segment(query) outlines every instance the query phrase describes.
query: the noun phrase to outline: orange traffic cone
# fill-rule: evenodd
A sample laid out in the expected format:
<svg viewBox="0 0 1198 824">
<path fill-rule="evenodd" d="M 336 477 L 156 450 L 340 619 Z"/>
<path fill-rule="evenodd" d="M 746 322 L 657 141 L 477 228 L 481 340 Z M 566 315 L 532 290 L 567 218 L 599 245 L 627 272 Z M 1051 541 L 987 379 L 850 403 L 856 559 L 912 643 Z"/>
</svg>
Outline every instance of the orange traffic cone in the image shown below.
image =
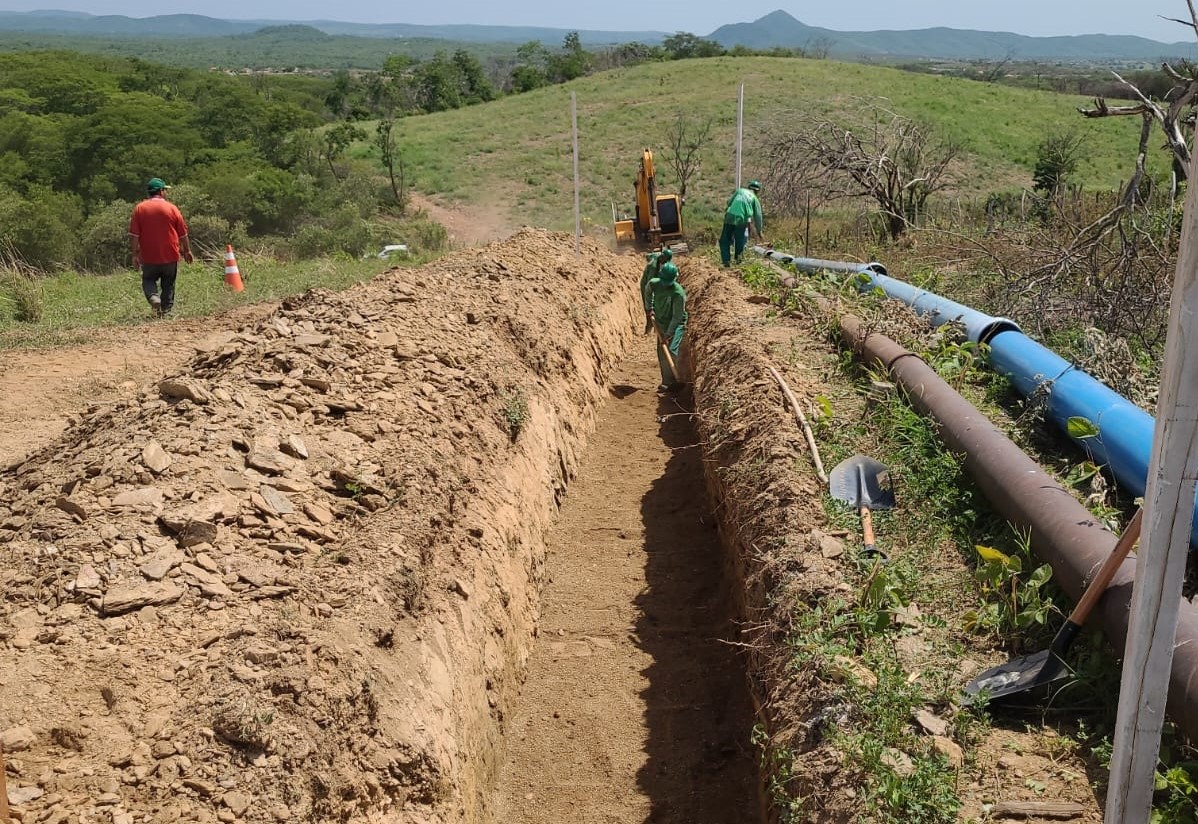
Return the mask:
<svg viewBox="0 0 1198 824">
<path fill-rule="evenodd" d="M 227 285 L 231 287 L 234 292 L 241 292 L 244 288 L 241 276 L 231 244 L 228 244 L 225 256 L 225 260 L 224 279 Z"/>
</svg>

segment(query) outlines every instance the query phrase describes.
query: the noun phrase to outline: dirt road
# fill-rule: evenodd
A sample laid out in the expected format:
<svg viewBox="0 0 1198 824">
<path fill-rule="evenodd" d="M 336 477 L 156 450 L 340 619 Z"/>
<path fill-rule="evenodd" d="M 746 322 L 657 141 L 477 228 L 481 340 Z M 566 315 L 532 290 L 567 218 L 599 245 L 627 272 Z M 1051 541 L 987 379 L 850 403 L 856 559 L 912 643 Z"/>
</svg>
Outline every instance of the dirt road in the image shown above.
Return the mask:
<svg viewBox="0 0 1198 824">
<path fill-rule="evenodd" d="M 714 824 L 757 821 L 757 800 L 750 740 L 752 714 L 743 672 L 732 646 L 722 555 L 703 484 L 700 454 L 690 419 L 675 400 L 654 395 L 658 374 L 651 347 L 647 343 L 619 373 L 577 480 L 572 484 L 549 543 L 549 584 L 544 597 L 540 638 L 512 725 L 495 822 L 609 824 L 643 821 Z"/>
</svg>

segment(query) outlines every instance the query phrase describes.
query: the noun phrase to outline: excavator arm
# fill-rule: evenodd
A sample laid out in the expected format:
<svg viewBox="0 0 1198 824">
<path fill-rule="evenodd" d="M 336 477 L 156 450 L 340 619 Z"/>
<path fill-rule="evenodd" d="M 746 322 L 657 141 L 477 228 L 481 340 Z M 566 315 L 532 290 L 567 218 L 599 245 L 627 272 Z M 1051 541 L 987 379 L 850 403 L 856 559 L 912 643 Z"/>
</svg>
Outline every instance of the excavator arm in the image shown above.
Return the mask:
<svg viewBox="0 0 1198 824">
<path fill-rule="evenodd" d="M 642 248 L 657 249 L 666 244 L 681 243 L 683 236 L 681 213 L 681 199 L 674 194 L 659 195 L 656 187 L 654 159 L 652 151 L 646 147 L 643 152 L 637 176 L 634 182 L 635 214 L 634 219 L 614 220 L 613 227 L 618 245 L 634 244 Z M 615 208 L 613 203 L 613 219 Z"/>
</svg>

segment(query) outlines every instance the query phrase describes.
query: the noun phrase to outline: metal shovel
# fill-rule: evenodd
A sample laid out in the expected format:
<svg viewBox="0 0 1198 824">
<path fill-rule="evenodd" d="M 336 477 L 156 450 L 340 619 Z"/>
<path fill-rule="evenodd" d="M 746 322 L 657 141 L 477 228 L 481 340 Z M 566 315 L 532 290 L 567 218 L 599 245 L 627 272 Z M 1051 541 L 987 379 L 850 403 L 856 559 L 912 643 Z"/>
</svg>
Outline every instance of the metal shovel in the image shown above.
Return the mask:
<svg viewBox="0 0 1198 824">
<path fill-rule="evenodd" d="M 895 498 L 892 491 L 883 487 L 881 478 L 888 473 L 888 466 L 864 455 L 857 455 L 838 464 L 829 475 L 830 496 L 858 508 L 864 535 L 863 554 L 886 559 L 886 555 L 876 547 L 871 514 L 871 510 L 889 510 L 895 505 Z"/>
<path fill-rule="evenodd" d="M 1053 640 L 1049 649 L 1027 656 L 1017 658 L 983 672 L 965 686 L 964 690 L 969 696 L 983 693 L 990 701 L 1035 689 L 1065 676 L 1069 670 L 1064 658 L 1093 608 L 1098 602 L 1138 538 L 1141 530 L 1142 509 L 1135 515 L 1124 531 L 1117 544 Z"/>
</svg>

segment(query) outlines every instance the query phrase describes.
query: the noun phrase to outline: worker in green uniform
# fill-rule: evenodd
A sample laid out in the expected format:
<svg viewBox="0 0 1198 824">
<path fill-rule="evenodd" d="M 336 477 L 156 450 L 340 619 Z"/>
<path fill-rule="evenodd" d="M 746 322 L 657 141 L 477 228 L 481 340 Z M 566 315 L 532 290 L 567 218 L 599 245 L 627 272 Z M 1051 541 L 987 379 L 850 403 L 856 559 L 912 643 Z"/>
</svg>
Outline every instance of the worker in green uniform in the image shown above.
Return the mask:
<svg viewBox="0 0 1198 824">
<path fill-rule="evenodd" d="M 686 302 L 687 297 L 684 288 L 677 282 L 678 270 L 675 264 L 668 262 L 662 266 L 659 275 L 649 280 L 643 293 L 646 305 L 650 307 L 650 317 L 657 330 L 661 343 L 667 347 L 676 364 L 687 321 Z M 657 391 L 667 391 L 678 387 L 679 379 L 673 372 L 661 346 L 657 346 L 657 352 L 662 381 Z"/>
<path fill-rule="evenodd" d="M 747 188 L 738 188 L 731 197 L 726 208 L 723 229 L 719 242 L 722 263 L 726 268 L 731 263 L 733 245 L 735 249 L 735 260 L 739 263 L 748 238 L 750 229 L 755 228 L 757 237 L 761 237 L 763 221 L 762 208 L 757 194 L 761 188 L 761 184 L 756 180 L 751 180 Z"/>
<path fill-rule="evenodd" d="M 662 267 L 672 260 L 672 252 L 668 247 L 661 251 L 651 253 L 647 256 L 648 262 L 643 272 L 639 285 L 639 291 L 643 299 L 643 306 L 646 318 L 645 335 L 652 331 L 652 323 L 650 319 L 652 307 L 648 297 L 646 297 L 646 287 L 650 279 L 658 276 Z"/>
</svg>

